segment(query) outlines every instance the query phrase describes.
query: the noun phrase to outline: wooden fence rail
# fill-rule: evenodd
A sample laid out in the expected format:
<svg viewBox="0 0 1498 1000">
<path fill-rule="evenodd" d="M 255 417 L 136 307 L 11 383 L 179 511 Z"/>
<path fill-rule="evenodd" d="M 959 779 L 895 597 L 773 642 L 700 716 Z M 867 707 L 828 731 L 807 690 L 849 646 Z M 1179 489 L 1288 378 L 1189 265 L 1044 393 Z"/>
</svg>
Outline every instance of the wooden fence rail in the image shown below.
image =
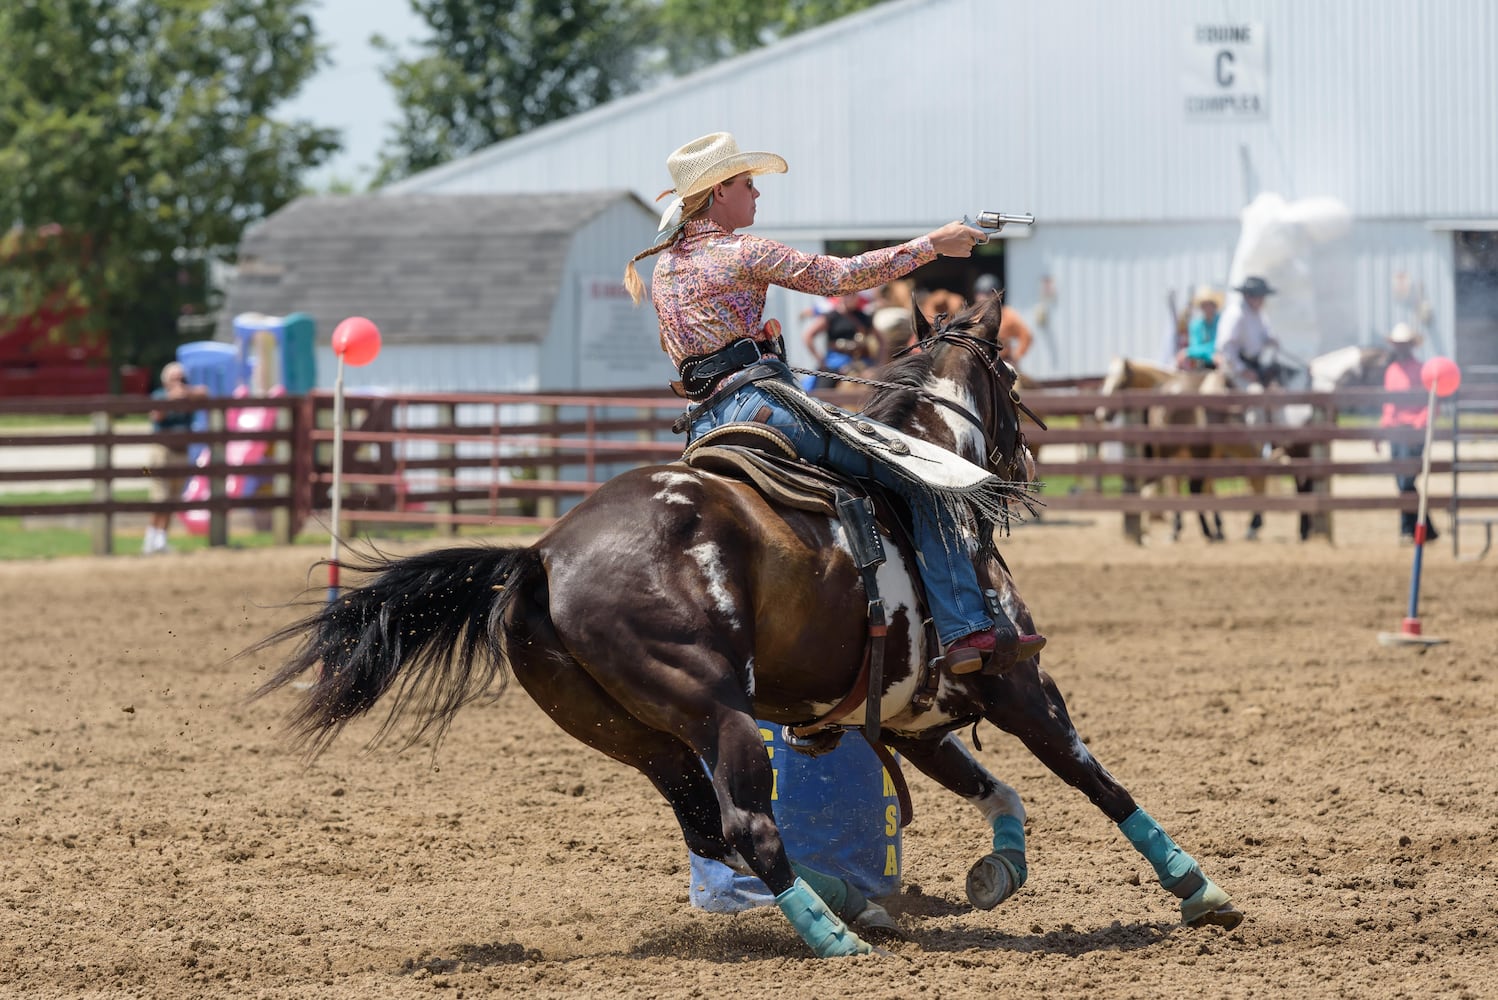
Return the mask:
<svg viewBox="0 0 1498 1000">
<path fill-rule="evenodd" d="M 1412 509 L 1413 500 L 1394 491 L 1393 475 L 1419 473 L 1419 459 L 1391 460 L 1372 453 L 1369 442 L 1424 440 L 1421 431 L 1382 431 L 1370 420 L 1339 419 L 1339 414 L 1374 412 L 1393 395 L 1370 389 L 1274 395 L 1275 404 L 1309 406 L 1316 416 L 1302 426 L 1148 426 L 1142 416 L 1151 405 L 1238 413 L 1268 398 L 1247 394 L 1166 397 L 1139 391 L 1105 396 L 1085 379 L 1071 387 L 1030 389 L 1024 403 L 1050 424 L 1049 430 L 1026 427 L 1041 480 L 1068 485 L 1042 492 L 1047 511 L 1119 512 L 1133 535 L 1146 515 L 1199 511 L 1260 511 L 1311 514 L 1328 534 L 1335 511 Z M 332 396 L 319 391 L 308 396 L 157 402 L 138 397 L 0 401 L 0 414 L 88 415 L 89 430 L 0 433 L 0 514 L 11 516 L 87 515 L 93 519 L 96 551 L 110 552 L 115 520 L 122 515 L 207 510 L 210 543 L 226 544 L 231 510 L 268 511 L 276 537 L 285 542 L 312 526 L 327 530 L 332 461 Z M 454 532 L 461 525 L 544 525 L 624 468 L 677 458 L 684 442 L 669 429 L 683 407 L 675 397 L 629 394 L 435 394 L 349 395 L 343 461 L 345 534 L 363 524 L 438 526 Z M 1462 491 L 1432 489 L 1431 509 L 1482 511 L 1489 524 L 1498 521 L 1498 456 L 1498 383 L 1466 387 L 1459 398 L 1492 412 L 1492 419 L 1465 417 L 1457 430 L 1443 401 L 1431 468 L 1438 478 L 1462 471 Z M 145 500 L 116 495 L 157 475 L 200 475 L 210 488 L 202 500 Z M 1286 459 L 1277 452 L 1228 458 L 1153 458 L 1151 452 L 1193 445 L 1255 445 L 1307 445 L 1311 455 Z M 206 430 L 151 436 L 143 417 L 152 408 L 201 411 L 209 417 Z M 159 467 L 151 457 L 151 445 L 191 443 L 207 451 L 199 466 Z M 1257 477 L 1317 483 L 1309 492 L 1249 493 L 1241 481 Z M 1169 476 L 1211 482 L 1217 488 L 1197 494 L 1151 492 L 1147 485 Z M 267 459 L 247 469 L 228 460 L 232 445 L 262 443 Z M 253 494 L 229 496 L 228 483 L 248 470 L 259 483 Z M 51 499 L 49 492 L 71 482 L 81 484 L 90 497 Z M 235 412 L 259 410 L 258 428 L 241 428 Z M 1094 416 L 1100 405 L 1123 416 L 1101 422 Z"/>
</svg>

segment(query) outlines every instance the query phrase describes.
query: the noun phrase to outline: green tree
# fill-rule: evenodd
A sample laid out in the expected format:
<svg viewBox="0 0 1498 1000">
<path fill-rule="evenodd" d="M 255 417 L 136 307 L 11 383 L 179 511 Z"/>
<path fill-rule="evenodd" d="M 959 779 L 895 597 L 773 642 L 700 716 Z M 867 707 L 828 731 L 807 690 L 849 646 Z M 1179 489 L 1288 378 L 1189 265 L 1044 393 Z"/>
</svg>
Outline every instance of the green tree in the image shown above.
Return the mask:
<svg viewBox="0 0 1498 1000">
<path fill-rule="evenodd" d="M 412 8 L 433 31 L 415 58 L 395 61 L 384 72 L 404 117 L 383 155 L 374 186 L 433 166 L 628 93 L 639 85 L 642 53 L 650 32 L 652 7 L 649 0 L 410 0 Z M 375 45 L 394 56 L 394 45 L 377 37 Z"/>
<path fill-rule="evenodd" d="M 244 228 L 299 194 L 301 174 L 325 162 L 339 147 L 336 131 L 272 118 L 273 108 L 296 93 L 326 57 L 317 43 L 305 0 L 3 0 L 0 9 L 0 219 L 29 233 L 60 232 L 58 239 L 23 239 L 6 265 L 10 310 L 26 309 L 64 292 L 79 311 L 73 325 L 80 331 L 108 331 L 114 360 L 158 366 L 176 349 L 178 317 L 207 306 L 206 262 L 211 258 L 232 259 Z"/>
<path fill-rule="evenodd" d="M 661 0 L 657 14 L 658 32 L 656 38 L 665 54 L 666 67 L 674 74 L 683 74 L 703 67 L 725 58 L 740 54 L 877 4 L 884 0 Z"/>
<path fill-rule="evenodd" d="M 393 58 L 383 73 L 394 89 L 403 118 L 383 151 L 374 187 L 429 168 L 637 90 L 666 73 L 684 73 L 877 3 L 882 0 L 410 0 L 411 7 L 433 31 L 414 58 L 398 59 L 396 45 L 377 37 L 374 44 Z"/>
</svg>

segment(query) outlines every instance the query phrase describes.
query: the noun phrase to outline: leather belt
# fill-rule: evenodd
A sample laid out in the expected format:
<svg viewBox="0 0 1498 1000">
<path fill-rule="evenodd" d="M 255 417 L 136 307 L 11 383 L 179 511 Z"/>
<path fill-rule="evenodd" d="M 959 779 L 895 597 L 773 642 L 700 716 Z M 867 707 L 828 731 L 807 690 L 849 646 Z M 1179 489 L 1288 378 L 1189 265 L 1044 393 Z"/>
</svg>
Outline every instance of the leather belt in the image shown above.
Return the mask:
<svg viewBox="0 0 1498 1000">
<path fill-rule="evenodd" d="M 720 382 L 725 376 L 747 369 L 760 362 L 762 358 L 769 357 L 784 360 L 784 349 L 780 339 L 764 341 L 743 337 L 716 351 L 703 355 L 692 356 L 683 361 L 680 367 L 683 395 L 696 402 L 700 402 L 712 395 Z"/>
<path fill-rule="evenodd" d="M 724 377 L 709 395 L 697 401 L 673 422 L 672 429 L 674 433 L 684 433 L 688 430 L 698 414 L 710 408 L 746 383 L 772 378 L 789 378 L 789 371 L 783 366 L 766 362 L 752 365 L 748 368 Z M 769 356 L 771 361 L 779 359 Z"/>
</svg>

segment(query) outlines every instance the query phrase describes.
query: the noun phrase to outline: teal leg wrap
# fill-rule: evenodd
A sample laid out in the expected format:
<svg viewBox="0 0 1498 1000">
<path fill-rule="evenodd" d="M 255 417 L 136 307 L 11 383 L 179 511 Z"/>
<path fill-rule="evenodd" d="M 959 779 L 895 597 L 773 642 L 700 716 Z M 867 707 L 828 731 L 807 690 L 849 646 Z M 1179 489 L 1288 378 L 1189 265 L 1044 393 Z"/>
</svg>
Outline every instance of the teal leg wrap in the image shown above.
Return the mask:
<svg viewBox="0 0 1498 1000">
<path fill-rule="evenodd" d="M 824 874 L 792 861 L 793 871 L 845 922 L 850 923 L 867 907 L 868 901 L 857 888 L 834 876 Z"/>
<path fill-rule="evenodd" d="M 1176 845 L 1154 819 L 1142 809 L 1136 809 L 1118 828 L 1152 866 L 1162 886 L 1183 899 L 1196 895 L 1206 880 L 1195 860 Z"/>
<path fill-rule="evenodd" d="M 776 897 L 777 905 L 802 938 L 819 958 L 871 953 L 873 949 L 846 926 L 802 878 L 797 878 L 793 886 Z"/>
<path fill-rule="evenodd" d="M 1018 890 L 1026 882 L 1028 874 L 1023 824 L 1020 819 L 1012 815 L 1005 814 L 996 818 L 993 823 L 993 851 L 1010 870 L 1014 883 L 1014 890 Z"/>
</svg>

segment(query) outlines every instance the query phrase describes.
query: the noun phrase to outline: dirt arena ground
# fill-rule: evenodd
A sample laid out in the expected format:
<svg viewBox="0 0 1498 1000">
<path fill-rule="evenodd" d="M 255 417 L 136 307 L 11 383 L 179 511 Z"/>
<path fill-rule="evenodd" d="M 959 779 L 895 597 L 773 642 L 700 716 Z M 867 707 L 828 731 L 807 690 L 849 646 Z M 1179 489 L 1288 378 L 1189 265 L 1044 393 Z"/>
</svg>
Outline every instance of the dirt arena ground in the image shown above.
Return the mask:
<svg viewBox="0 0 1498 1000">
<path fill-rule="evenodd" d="M 309 548 L 0 564 L 0 733 L 0 997 L 701 997 L 770 995 L 954 998 L 975 996 L 1480 998 L 1498 996 L 1498 940 L 1491 903 L 1498 891 L 1498 558 L 1456 563 L 1443 540 L 1426 553 L 1420 614 L 1427 633 L 1451 640 L 1421 653 L 1376 643 L 1404 615 L 1412 552 L 1396 546 L 1390 515 L 1338 517 L 1338 545 L 1292 543 L 1288 516 L 1273 517 L 1264 542 L 1127 546 L 1115 518 L 1024 526 L 1003 546 L 1052 646 L 1044 655 L 1089 746 L 1248 914 L 1236 932 L 1178 927 L 1175 902 L 1102 814 L 1002 734 L 985 726 L 979 758 L 1018 788 L 1029 806 L 1030 883 L 989 914 L 969 909 L 963 875 L 988 844 L 977 813 L 914 774 L 915 823 L 904 832 L 904 890 L 888 902 L 911 936 L 888 956 L 817 962 L 773 909 L 726 917 L 689 908 L 686 854 L 667 809 L 642 778 L 568 739 L 516 688 L 495 704 L 466 710 L 439 751 L 362 753 L 362 727 L 309 767 L 282 743 L 280 724 L 291 694 L 245 704 L 271 661 L 225 659 L 284 621 L 319 552 Z"/>
</svg>

